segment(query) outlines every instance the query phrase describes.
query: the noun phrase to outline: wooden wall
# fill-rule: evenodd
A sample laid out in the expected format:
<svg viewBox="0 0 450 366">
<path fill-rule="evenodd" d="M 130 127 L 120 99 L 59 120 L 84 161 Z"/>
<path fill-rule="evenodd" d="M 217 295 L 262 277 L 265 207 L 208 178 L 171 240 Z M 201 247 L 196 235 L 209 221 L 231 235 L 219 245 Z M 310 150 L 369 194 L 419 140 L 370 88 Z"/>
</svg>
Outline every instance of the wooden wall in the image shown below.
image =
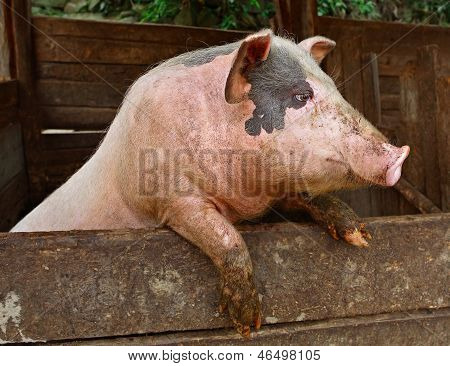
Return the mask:
<svg viewBox="0 0 450 366">
<path fill-rule="evenodd" d="M 411 154 L 404 165 L 403 174 L 405 178 L 443 210 L 448 210 L 448 177 L 449 171 L 448 130 L 448 102 L 450 66 L 448 42 L 450 38 L 450 29 L 428 26 L 360 21 L 352 21 L 326 17 L 318 17 L 318 32 L 337 41 L 337 46 L 326 62 L 327 71 L 335 76 L 342 92 L 348 101 L 359 110 L 387 136 L 391 142 L 399 146 L 407 144 L 411 147 Z M 357 212 L 364 216 L 394 215 L 418 212 L 395 189 L 382 189 L 373 187 L 355 192 L 346 192 L 341 194 Z M 430 54 L 429 59 L 424 60 L 424 55 Z"/>
<path fill-rule="evenodd" d="M 7 231 L 12 227 L 21 215 L 26 206 L 28 195 L 27 178 L 24 160 L 22 139 L 21 126 L 17 118 L 17 81 L 10 81 L 0 82 L 0 231 Z"/>
<path fill-rule="evenodd" d="M 137 77 L 157 62 L 188 50 L 232 41 L 243 37 L 247 33 L 172 26 L 71 20 L 45 17 L 34 17 L 33 54 L 36 98 L 40 108 L 41 150 L 36 171 L 38 184 L 34 186 L 41 199 L 59 186 L 91 155 L 113 118 L 127 88 Z M 424 194 L 431 195 L 438 206 L 447 209 L 445 201 L 448 197 L 448 159 L 445 154 L 446 143 L 446 121 L 439 117 L 434 118 L 433 127 L 425 121 L 429 116 L 420 117 L 419 111 L 424 91 L 417 82 L 417 74 L 431 62 L 435 63 L 435 84 L 445 89 L 447 71 L 448 49 L 445 45 L 450 30 L 437 27 L 419 27 L 404 37 L 414 26 L 397 24 L 341 20 L 334 18 L 318 17 L 316 24 L 319 33 L 335 39 L 339 46 L 330 56 L 326 66 L 329 72 L 338 75 L 338 82 L 348 79 L 342 89 L 346 98 L 380 128 L 396 144 L 410 144 L 413 150 L 405 166 L 405 176 Z M 370 188 L 341 194 L 361 216 L 370 216 L 404 214 L 418 212 L 393 189 Z M 434 44 L 435 57 L 430 61 L 418 56 L 418 48 Z M 376 61 L 360 72 L 361 67 L 375 57 Z M 436 113 L 437 108 L 427 108 L 428 113 Z M 432 136 L 422 132 L 433 130 Z M 440 134 L 440 144 L 434 144 Z M 426 172 L 435 178 L 425 178 Z M 442 131 L 435 128 L 439 124 Z"/>
<path fill-rule="evenodd" d="M 3 6 L 0 5 L 0 81 L 4 81 L 9 79 L 10 75 L 9 64 L 9 46 L 7 41 L 6 24 L 6 20 L 4 14 Z"/>
</svg>

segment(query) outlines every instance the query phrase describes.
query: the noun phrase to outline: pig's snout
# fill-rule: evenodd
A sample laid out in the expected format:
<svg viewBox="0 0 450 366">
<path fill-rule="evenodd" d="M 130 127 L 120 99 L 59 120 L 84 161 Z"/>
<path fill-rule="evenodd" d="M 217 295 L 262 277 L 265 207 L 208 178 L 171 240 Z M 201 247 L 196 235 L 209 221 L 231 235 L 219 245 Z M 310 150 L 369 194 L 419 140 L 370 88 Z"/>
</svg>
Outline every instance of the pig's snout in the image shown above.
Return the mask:
<svg viewBox="0 0 450 366">
<path fill-rule="evenodd" d="M 385 182 L 386 186 L 393 186 L 397 183 L 401 176 L 403 163 L 409 155 L 410 150 L 409 146 L 405 146 L 398 148 L 388 144 L 383 144 L 384 148 L 394 155 L 393 161 L 388 168 L 386 172 L 386 177 Z"/>
</svg>

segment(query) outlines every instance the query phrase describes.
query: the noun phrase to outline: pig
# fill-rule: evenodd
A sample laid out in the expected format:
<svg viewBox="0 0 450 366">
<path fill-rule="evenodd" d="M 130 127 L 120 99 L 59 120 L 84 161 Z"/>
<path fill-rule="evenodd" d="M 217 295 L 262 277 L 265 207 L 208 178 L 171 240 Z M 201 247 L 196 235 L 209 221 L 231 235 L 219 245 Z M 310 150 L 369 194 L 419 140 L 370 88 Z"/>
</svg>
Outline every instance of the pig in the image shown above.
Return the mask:
<svg viewBox="0 0 450 366">
<path fill-rule="evenodd" d="M 297 43 L 276 35 L 269 30 L 261 30 L 238 42 L 186 53 L 162 63 L 139 78 L 129 90 L 102 143 L 83 167 L 13 228 L 15 232 L 131 228 L 143 228 L 159 225 L 166 225 L 198 247 L 212 260 L 220 275 L 220 311 L 227 311 L 239 334 L 249 337 L 253 325 L 257 330 L 261 324 L 260 300 L 254 284 L 251 259 L 244 240 L 233 224 L 258 217 L 274 207 L 305 210 L 334 237 L 357 246 L 366 246 L 370 235 L 363 223 L 347 205 L 331 195 L 333 191 L 370 185 L 393 186 L 400 178 L 402 165 L 409 153 L 409 146 L 396 147 L 388 143 L 387 139 L 342 97 L 331 78 L 319 68 L 321 61 L 335 46 L 335 41 L 317 35 Z"/>
</svg>

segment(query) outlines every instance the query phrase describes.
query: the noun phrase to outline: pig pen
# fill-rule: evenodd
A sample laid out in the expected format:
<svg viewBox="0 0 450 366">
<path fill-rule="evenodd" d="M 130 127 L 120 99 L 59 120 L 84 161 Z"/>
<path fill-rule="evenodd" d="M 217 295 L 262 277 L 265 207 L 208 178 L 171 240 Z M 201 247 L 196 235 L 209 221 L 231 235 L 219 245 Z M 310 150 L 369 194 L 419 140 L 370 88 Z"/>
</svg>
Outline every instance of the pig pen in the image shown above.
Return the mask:
<svg viewBox="0 0 450 366">
<path fill-rule="evenodd" d="M 367 189 L 339 194 L 366 220 L 374 238 L 366 251 L 333 240 L 316 224 L 279 222 L 240 226 L 255 267 L 256 285 L 262 297 L 264 326 L 249 340 L 241 338 L 230 326 L 228 318 L 217 313 L 218 277 L 212 264 L 200 251 L 169 230 L 126 230 L 89 232 L 7 233 L 17 220 L 56 188 L 87 160 L 101 139 L 123 97 L 115 89 L 122 92 L 152 64 L 190 49 L 241 39 L 245 33 L 173 26 L 112 23 L 39 17 L 32 18 L 32 27 L 21 18 L 30 18 L 28 1 L 8 2 L 14 11 L 5 10 L 3 20 L 7 33 L 11 79 L 0 83 L 0 230 L 0 291 L 0 343 L 98 344 L 119 345 L 214 345 L 237 344 L 272 345 L 447 345 L 450 315 L 448 289 L 448 245 L 450 240 L 448 120 L 450 29 L 426 26 L 411 31 L 412 25 L 341 20 L 323 17 L 314 18 L 316 31 L 337 41 L 338 46 L 324 65 L 341 82 L 346 81 L 343 92 L 346 98 L 395 143 L 411 145 L 412 153 L 404 168 L 404 178 L 395 189 Z M 402 41 L 384 51 L 402 36 Z"/>
</svg>

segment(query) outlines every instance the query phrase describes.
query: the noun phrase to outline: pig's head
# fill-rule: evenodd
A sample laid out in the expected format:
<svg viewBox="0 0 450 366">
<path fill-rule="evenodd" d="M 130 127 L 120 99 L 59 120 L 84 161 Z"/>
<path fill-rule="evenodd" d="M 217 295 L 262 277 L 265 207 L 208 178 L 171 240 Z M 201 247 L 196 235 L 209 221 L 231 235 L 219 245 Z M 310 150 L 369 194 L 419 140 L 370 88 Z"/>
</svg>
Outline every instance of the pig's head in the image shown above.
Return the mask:
<svg viewBox="0 0 450 366">
<path fill-rule="evenodd" d="M 241 42 L 226 82 L 225 98 L 229 104 L 254 104 L 253 115 L 245 120 L 245 133 L 260 141 L 260 147 L 266 151 L 275 151 L 283 156 L 290 166 L 285 166 L 284 173 L 288 179 L 295 180 L 296 187 L 314 194 L 368 184 L 387 186 L 394 186 L 400 178 L 402 165 L 409 152 L 409 146 L 399 148 L 389 144 L 384 136 L 356 110 L 346 102 L 337 89 L 332 79 L 323 72 L 319 66 L 324 57 L 335 47 L 335 41 L 319 36 L 309 38 L 297 44 L 291 41 L 274 35 L 269 31 L 263 31 L 248 37 Z"/>
</svg>

